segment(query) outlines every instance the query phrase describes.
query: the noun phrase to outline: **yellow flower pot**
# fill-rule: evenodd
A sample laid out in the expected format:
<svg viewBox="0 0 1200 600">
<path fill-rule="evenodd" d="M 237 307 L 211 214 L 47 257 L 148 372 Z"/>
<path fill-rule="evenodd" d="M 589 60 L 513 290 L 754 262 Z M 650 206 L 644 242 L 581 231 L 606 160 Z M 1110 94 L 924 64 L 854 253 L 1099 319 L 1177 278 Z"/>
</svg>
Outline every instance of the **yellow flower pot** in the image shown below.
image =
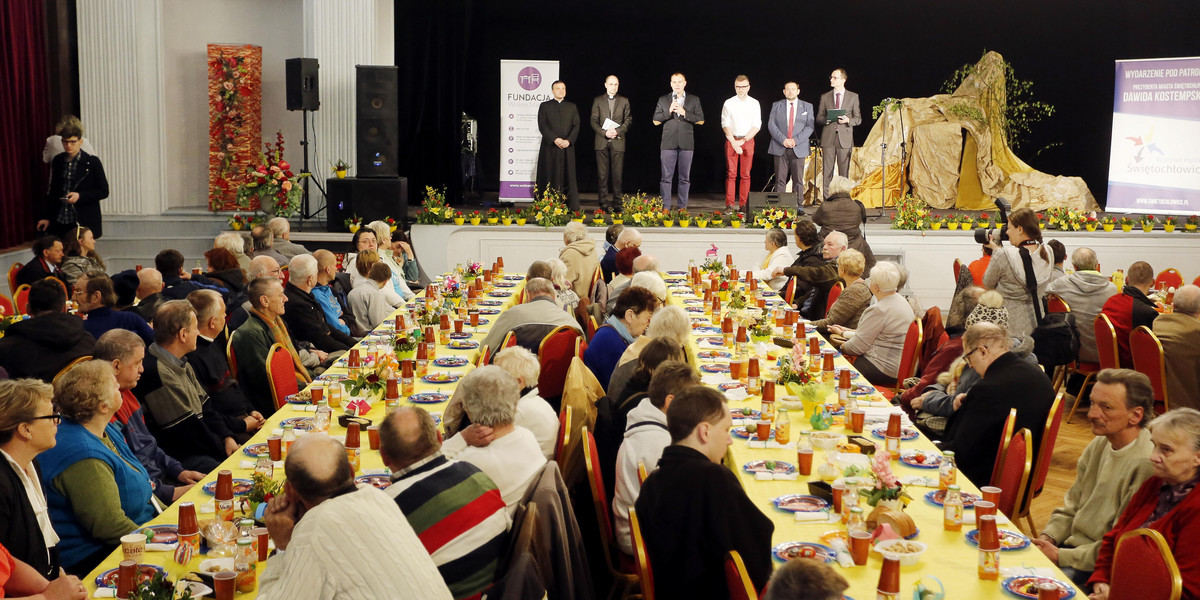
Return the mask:
<svg viewBox="0 0 1200 600">
<path fill-rule="evenodd" d="M 352 234 L 357 232 L 360 228 L 360 226 L 358 225 L 351 225 L 348 229 Z"/>
<path fill-rule="evenodd" d="M 624 219 L 620 218 L 613 218 L 611 222 L 615 225 L 620 225 L 624 223 Z"/>
<path fill-rule="evenodd" d="M 335 170 L 335 174 L 338 179 L 343 179 L 345 178 L 347 174 L 347 170 L 343 169 Z"/>
<path fill-rule="evenodd" d="M 1142 230 L 1147 233 L 1153 231 L 1154 227 L 1152 224 L 1145 224 L 1143 225 L 1142 226 Z"/>
<path fill-rule="evenodd" d="M 1123 224 L 1122 223 L 1121 228 L 1123 232 L 1131 232 L 1132 230 L 1132 225 L 1127 225 Z"/>
<path fill-rule="evenodd" d="M 390 233 L 394 233 L 396 231 L 397 227 L 397 225 L 390 225 L 389 227 L 389 231 Z"/>
<path fill-rule="evenodd" d="M 690 220 L 684 219 L 679 221 L 680 228 L 681 227 L 688 227 L 690 224 Z"/>
<path fill-rule="evenodd" d="M 1185 223 L 1185 230 L 1188 231 L 1194 231 L 1198 228 L 1196 224 L 1187 223 L 1186 225 Z"/>
<path fill-rule="evenodd" d="M 488 217 L 487 220 L 488 224 L 492 224 L 493 225 L 498 223 L 500 218 L 496 217 Z"/>
<path fill-rule="evenodd" d="M 1110 223 L 1106 223 L 1102 225 L 1104 231 L 1109 232 L 1113 231 L 1114 229 L 1114 224 Z"/>
<path fill-rule="evenodd" d="M 673 227 L 674 225 L 674 221 L 672 220 L 663 220 L 661 224 L 665 227 Z"/>
<path fill-rule="evenodd" d="M 1002 223 L 999 221 L 997 221 L 993 223 L 993 228 L 998 229 L 999 229 L 1002 227 Z"/>
<path fill-rule="evenodd" d="M 231 229 L 235 231 L 239 231 L 243 229 L 243 224 L 239 222 L 235 222 L 230 224 Z"/>
<path fill-rule="evenodd" d="M 719 297 L 722 303 L 727 303 L 730 298 L 730 291 L 718 291 Z"/>
<path fill-rule="evenodd" d="M 941 226 L 942 228 L 942 223 L 938 222 L 935 222 L 930 225 L 931 229 L 935 231 L 940 230 Z"/>
<path fill-rule="evenodd" d="M 1172 224 L 1164 224 L 1163 228 L 1165 232 L 1172 232 L 1176 229 L 1176 225 Z"/>
<path fill-rule="evenodd" d="M 1086 230 L 1090 232 L 1094 232 L 1096 229 L 1096 225 L 1094 224 L 1086 224 L 1085 226 Z"/>
<path fill-rule="evenodd" d="M 700 228 L 706 228 L 708 225 L 708 221 L 706 220 L 697 220 L 696 225 Z"/>
<path fill-rule="evenodd" d="M 502 218 L 501 221 L 503 225 L 507 226 L 512 224 L 513 219 L 509 218 Z"/>
<path fill-rule="evenodd" d="M 518 226 L 522 226 L 526 224 L 527 220 L 526 218 L 518 218 L 517 220 L 516 218 L 516 223 Z"/>
<path fill-rule="evenodd" d="M 461 217 L 457 217 L 453 219 L 454 224 L 460 226 L 464 224 L 465 220 L 465 218 Z"/>
<path fill-rule="evenodd" d="M 576 218 L 571 220 L 578 223 L 583 223 L 584 218 Z"/>
<path fill-rule="evenodd" d="M 602 218 L 593 218 L 592 221 L 593 225 L 598 226 L 602 226 L 605 224 L 605 220 Z"/>
<path fill-rule="evenodd" d="M 731 221 L 731 227 L 734 228 L 741 228 L 742 224 L 742 221 L 738 220 L 733 220 L 735 221 Z"/>
<path fill-rule="evenodd" d="M 948 223 L 948 228 L 951 230 L 955 230 L 959 229 L 959 223 L 955 222 L 950 222 L 952 223 Z"/>
<path fill-rule="evenodd" d="M 470 220 L 471 225 L 479 225 L 481 221 L 481 217 L 472 217 Z"/>
</svg>

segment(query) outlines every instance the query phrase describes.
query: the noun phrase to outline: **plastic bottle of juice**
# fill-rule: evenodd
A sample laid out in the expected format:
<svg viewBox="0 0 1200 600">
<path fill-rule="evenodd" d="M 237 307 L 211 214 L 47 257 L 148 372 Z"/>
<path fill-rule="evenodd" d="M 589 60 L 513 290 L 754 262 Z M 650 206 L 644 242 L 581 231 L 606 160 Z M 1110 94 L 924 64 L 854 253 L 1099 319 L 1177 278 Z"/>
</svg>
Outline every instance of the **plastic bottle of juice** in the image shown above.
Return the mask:
<svg viewBox="0 0 1200 600">
<path fill-rule="evenodd" d="M 943 521 L 944 529 L 948 531 L 960 531 L 962 527 L 964 509 L 959 486 L 955 485 L 949 485 L 943 502 L 944 512 L 944 519 Z"/>
<path fill-rule="evenodd" d="M 317 432 L 327 433 L 329 429 L 332 418 L 332 410 L 329 406 L 327 401 L 322 400 L 318 405 L 315 412 L 313 430 Z"/>
<path fill-rule="evenodd" d="M 790 421 L 787 408 L 780 407 L 775 422 L 775 439 L 778 444 L 783 445 L 787 444 L 790 440 Z"/>
<path fill-rule="evenodd" d="M 939 489 L 946 490 L 951 485 L 956 483 L 957 470 L 953 451 L 945 451 L 939 469 Z"/>
</svg>

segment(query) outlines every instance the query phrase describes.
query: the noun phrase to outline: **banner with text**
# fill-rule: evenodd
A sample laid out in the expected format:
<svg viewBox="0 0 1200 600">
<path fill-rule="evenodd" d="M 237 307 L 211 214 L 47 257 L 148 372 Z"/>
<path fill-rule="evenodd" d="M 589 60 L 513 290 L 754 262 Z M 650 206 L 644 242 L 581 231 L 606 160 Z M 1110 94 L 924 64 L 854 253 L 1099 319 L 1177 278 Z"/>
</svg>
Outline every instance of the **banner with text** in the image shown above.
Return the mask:
<svg viewBox="0 0 1200 600">
<path fill-rule="evenodd" d="M 1107 211 L 1170 214 L 1200 214 L 1200 57 L 1116 61 L 1116 74 L 1107 204 Z"/>
<path fill-rule="evenodd" d="M 530 202 L 533 198 L 533 190 L 536 179 L 536 169 L 541 139 L 537 121 L 539 104 L 552 98 L 551 85 L 558 77 L 559 61 L 531 60 L 501 60 L 500 71 L 501 115 L 499 201 Z"/>
</svg>

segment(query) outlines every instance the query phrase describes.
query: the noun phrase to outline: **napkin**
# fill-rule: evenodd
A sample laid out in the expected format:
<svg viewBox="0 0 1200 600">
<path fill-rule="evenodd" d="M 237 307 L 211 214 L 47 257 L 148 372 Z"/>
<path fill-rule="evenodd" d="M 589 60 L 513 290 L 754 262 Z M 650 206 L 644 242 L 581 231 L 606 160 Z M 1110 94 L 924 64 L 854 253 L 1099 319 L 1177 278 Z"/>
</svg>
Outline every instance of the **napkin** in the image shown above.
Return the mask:
<svg viewBox="0 0 1200 600">
<path fill-rule="evenodd" d="M 737 387 L 724 392 L 726 399 L 730 401 L 743 401 L 750 397 L 749 393 L 745 387 Z"/>
<path fill-rule="evenodd" d="M 156 552 L 172 552 L 176 549 L 178 542 L 173 543 L 146 543 L 146 551 Z"/>
<path fill-rule="evenodd" d="M 708 385 L 715 385 L 723 383 L 728 383 L 734 380 L 725 373 L 704 373 L 701 377 L 701 382 Z"/>
<path fill-rule="evenodd" d="M 1058 580 L 1065 579 L 1062 573 L 1057 569 L 1049 567 L 1029 567 L 1023 565 L 1019 567 L 1001 567 L 1000 572 L 1001 577 L 1029 576 L 1042 577 Z"/>
<path fill-rule="evenodd" d="M 116 588 L 100 587 L 93 593 L 93 598 L 116 598 Z"/>
<path fill-rule="evenodd" d="M 746 445 L 748 448 L 761 449 L 766 448 L 766 442 L 755 439 L 748 439 Z"/>
<path fill-rule="evenodd" d="M 939 480 L 934 477 L 918 475 L 913 475 L 900 478 L 900 482 L 905 485 L 933 488 L 936 489 L 939 487 Z"/>
<path fill-rule="evenodd" d="M 761 481 L 777 480 L 782 481 L 793 481 L 797 480 L 798 474 L 796 473 L 787 474 L 763 472 L 755 472 L 755 479 Z"/>
<path fill-rule="evenodd" d="M 291 404 L 292 409 L 299 412 L 315 412 L 317 407 L 315 405 L 299 404 Z"/>
<path fill-rule="evenodd" d="M 255 469 L 257 460 L 240 460 L 239 466 L 241 469 L 250 470 Z M 284 465 L 283 461 L 275 461 L 273 464 L 274 468 L 278 469 L 282 469 Z"/>
<path fill-rule="evenodd" d="M 829 513 L 826 509 L 821 511 L 809 512 L 793 512 L 795 522 L 827 522 L 829 519 Z"/>
<path fill-rule="evenodd" d="M 829 542 L 829 546 L 836 552 L 836 559 L 840 566 L 847 568 L 853 567 L 855 564 L 845 541 L 840 537 L 836 537 Z"/>
<path fill-rule="evenodd" d="M 893 408 L 893 406 L 890 402 L 881 400 L 877 401 L 869 400 L 858 400 L 857 402 L 860 408 Z"/>
<path fill-rule="evenodd" d="M 768 440 L 764 443 L 766 448 L 779 449 L 793 449 L 795 446 L 795 442 L 790 442 L 786 444 L 781 444 L 773 440 Z"/>
<path fill-rule="evenodd" d="M 700 341 L 699 345 L 700 347 L 707 348 L 720 349 L 725 347 L 723 343 L 715 343 L 708 339 Z"/>
</svg>

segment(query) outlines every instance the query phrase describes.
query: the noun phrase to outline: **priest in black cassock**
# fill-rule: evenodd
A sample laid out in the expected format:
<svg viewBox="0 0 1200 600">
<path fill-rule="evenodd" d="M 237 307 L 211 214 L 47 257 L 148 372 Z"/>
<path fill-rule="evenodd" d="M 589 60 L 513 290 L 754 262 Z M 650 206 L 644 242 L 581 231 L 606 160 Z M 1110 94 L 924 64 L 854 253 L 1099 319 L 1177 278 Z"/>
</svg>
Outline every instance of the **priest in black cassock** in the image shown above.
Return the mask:
<svg viewBox="0 0 1200 600">
<path fill-rule="evenodd" d="M 538 112 L 538 125 L 542 138 L 537 169 L 537 185 L 539 189 L 552 188 L 567 192 L 568 209 L 579 210 L 580 206 L 575 160 L 575 144 L 580 128 L 580 117 L 575 104 L 564 100 L 566 93 L 565 82 L 555 81 L 552 85 L 553 99 L 542 103 Z"/>
</svg>

